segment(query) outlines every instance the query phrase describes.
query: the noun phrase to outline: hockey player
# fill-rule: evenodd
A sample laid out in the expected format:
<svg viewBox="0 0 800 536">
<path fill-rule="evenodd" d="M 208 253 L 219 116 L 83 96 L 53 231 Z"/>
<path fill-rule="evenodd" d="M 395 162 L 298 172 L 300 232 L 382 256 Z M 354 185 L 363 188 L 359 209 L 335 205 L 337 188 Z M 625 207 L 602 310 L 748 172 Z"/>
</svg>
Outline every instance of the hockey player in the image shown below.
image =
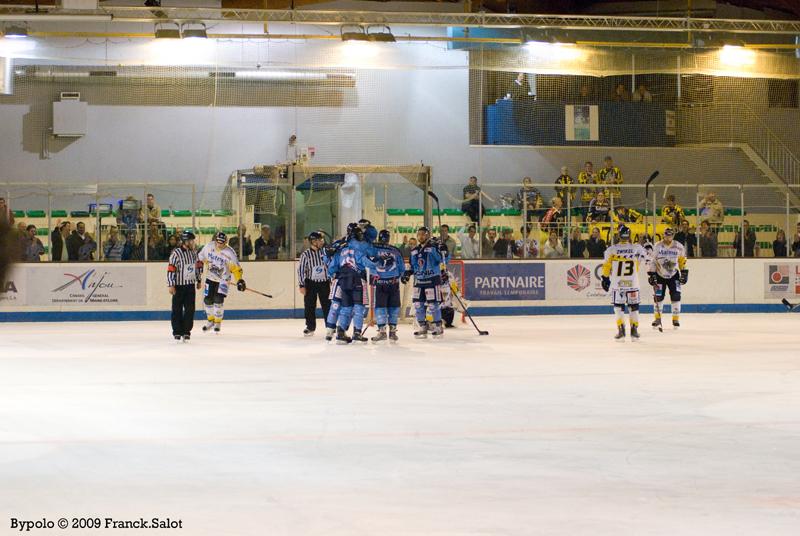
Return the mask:
<svg viewBox="0 0 800 536">
<path fill-rule="evenodd" d="M 435 339 L 443 335 L 441 308 L 442 299 L 440 286 L 442 281 L 442 271 L 447 252 L 446 246 L 431 238 L 430 230 L 424 226 L 419 228 L 417 233 L 418 245 L 411 251 L 410 260 L 410 269 L 405 272 L 401 280 L 405 284 L 413 273 L 415 280 L 413 295 L 413 302 L 415 307 L 416 319 L 420 327 L 418 331 L 414 333 L 415 337 L 422 339 L 427 338 L 429 323 L 426 317 L 429 315 L 432 319 L 433 325 L 432 334 Z"/>
<path fill-rule="evenodd" d="M 198 260 L 205 263 L 207 269 L 206 274 L 204 294 L 204 305 L 208 323 L 202 327 L 203 331 L 212 330 L 219 334 L 224 314 L 224 301 L 228 293 L 230 283 L 232 279 L 236 282 L 237 289 L 242 292 L 246 290 L 246 284 L 242 277 L 243 273 L 235 252 L 227 244 L 227 236 L 222 232 L 217 232 L 214 236 L 213 241 L 203 247 L 198 256 Z"/>
<path fill-rule="evenodd" d="M 341 292 L 339 291 L 338 282 L 336 275 L 337 271 L 334 270 L 332 276 L 332 267 L 334 263 L 334 259 L 339 250 L 346 245 L 346 238 L 341 238 L 328 245 L 324 249 L 323 259 L 325 263 L 327 272 L 331 278 L 331 287 L 329 297 L 331 303 L 329 311 L 325 321 L 326 325 L 326 332 L 325 341 L 331 341 L 335 335 L 338 318 L 341 305 Z"/>
<path fill-rule="evenodd" d="M 328 270 L 329 275 L 336 278 L 336 295 L 339 299 L 338 316 L 336 327 L 336 341 L 340 344 L 347 344 L 354 341 L 359 342 L 368 342 L 361 334 L 363 326 L 365 309 L 364 304 L 364 291 L 365 271 L 370 262 L 367 257 L 373 257 L 376 252 L 375 248 L 364 240 L 363 231 L 357 223 L 350 223 L 347 230 L 347 243 L 340 248 L 335 254 Z M 346 333 L 352 319 L 354 328 L 353 337 L 348 337 Z"/>
<path fill-rule="evenodd" d="M 630 334 L 633 341 L 639 339 L 638 327 L 639 321 L 640 288 L 638 275 L 639 263 L 643 261 L 647 262 L 649 258 L 647 250 L 639 244 L 630 243 L 631 234 L 630 229 L 623 225 L 618 228 L 620 242 L 607 248 L 604 255 L 604 263 L 602 267 L 602 287 L 607 292 L 611 292 L 618 332 L 614 339 L 624 340 L 626 334 L 624 318 L 624 307 L 628 305 L 630 312 Z"/>
<path fill-rule="evenodd" d="M 648 275 L 648 281 L 654 288 L 654 308 L 655 318 L 652 324 L 654 328 L 662 329 L 661 312 L 667 288 L 670 294 L 673 327 L 677 329 L 680 325 L 679 321 L 681 293 L 681 285 L 686 284 L 688 280 L 688 271 L 686 264 L 685 248 L 682 244 L 674 239 L 674 230 L 669 228 L 664 231 L 663 240 L 656 243 L 651 254 L 652 258 Z"/>
<path fill-rule="evenodd" d="M 391 233 L 385 229 L 378 234 L 377 253 L 377 260 L 375 264 L 375 291 L 374 302 L 375 316 L 378 328 L 378 334 L 370 340 L 375 343 L 389 339 L 393 342 L 398 341 L 397 328 L 400 306 L 400 296 L 399 279 L 405 270 L 404 260 L 400 251 L 390 243 Z M 388 325 L 389 329 L 388 337 L 386 330 Z"/>
</svg>

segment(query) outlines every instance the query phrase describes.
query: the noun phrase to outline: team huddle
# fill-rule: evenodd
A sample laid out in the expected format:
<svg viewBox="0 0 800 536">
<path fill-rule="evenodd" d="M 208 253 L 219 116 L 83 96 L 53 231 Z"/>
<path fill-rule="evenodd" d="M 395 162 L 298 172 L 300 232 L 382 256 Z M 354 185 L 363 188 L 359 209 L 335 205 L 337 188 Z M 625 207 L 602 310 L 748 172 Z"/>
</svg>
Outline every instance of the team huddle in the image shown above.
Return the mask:
<svg viewBox="0 0 800 536">
<path fill-rule="evenodd" d="M 602 278 L 603 289 L 611 294 L 618 330 L 615 339 L 623 340 L 626 335 L 624 316 L 626 306 L 629 312 L 630 335 L 632 340 L 637 340 L 639 336 L 640 283 L 638 273 L 640 263 L 644 261 L 648 275 L 648 283 L 654 287 L 654 303 L 655 318 L 651 326 L 662 331 L 661 311 L 665 295 L 668 289 L 671 303 L 673 328 L 679 327 L 681 286 L 689 281 L 684 245 L 674 240 L 674 232 L 671 228 L 665 230 L 663 239 L 654 245 L 632 244 L 630 240 L 631 234 L 630 229 L 624 225 L 619 227 L 618 232 L 620 241 L 605 250 Z"/>
</svg>

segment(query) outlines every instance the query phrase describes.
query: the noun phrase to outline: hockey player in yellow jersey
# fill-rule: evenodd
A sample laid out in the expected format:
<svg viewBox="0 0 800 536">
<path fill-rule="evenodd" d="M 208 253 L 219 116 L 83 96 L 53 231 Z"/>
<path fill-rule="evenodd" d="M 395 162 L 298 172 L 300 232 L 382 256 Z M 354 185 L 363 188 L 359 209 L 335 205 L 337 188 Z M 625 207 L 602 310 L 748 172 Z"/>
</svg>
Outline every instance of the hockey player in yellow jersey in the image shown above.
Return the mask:
<svg viewBox="0 0 800 536">
<path fill-rule="evenodd" d="M 673 229 L 669 228 L 664 231 L 664 238 L 654 245 L 648 272 L 648 281 L 654 288 L 654 309 L 655 317 L 652 327 L 662 330 L 661 314 L 667 288 L 670 295 L 673 327 L 678 329 L 681 304 L 681 285 L 686 284 L 688 280 L 688 270 L 686 264 L 685 248 L 681 243 L 673 239 L 674 233 Z"/>
<path fill-rule="evenodd" d="M 204 293 L 204 305 L 208 323 L 202 327 L 203 331 L 208 331 L 212 329 L 215 333 L 219 333 L 224 314 L 224 301 L 227 296 L 229 284 L 233 278 L 236 283 L 237 289 L 242 292 L 246 290 L 246 284 L 242 277 L 243 273 L 241 266 L 233 249 L 227 245 L 227 236 L 222 232 L 217 232 L 212 242 L 204 246 L 198 256 L 198 260 L 204 263 L 206 267 L 206 275 Z"/>
<path fill-rule="evenodd" d="M 624 340 L 626 334 L 625 325 L 625 306 L 629 307 L 630 321 L 630 333 L 632 342 L 639 339 L 638 326 L 639 322 L 640 287 L 638 274 L 640 262 L 649 262 L 649 255 L 647 251 L 641 244 L 631 244 L 631 230 L 622 224 L 618 229 L 619 243 L 611 245 L 606 249 L 602 269 L 602 286 L 605 291 L 611 293 L 618 331 L 615 340 Z"/>
</svg>

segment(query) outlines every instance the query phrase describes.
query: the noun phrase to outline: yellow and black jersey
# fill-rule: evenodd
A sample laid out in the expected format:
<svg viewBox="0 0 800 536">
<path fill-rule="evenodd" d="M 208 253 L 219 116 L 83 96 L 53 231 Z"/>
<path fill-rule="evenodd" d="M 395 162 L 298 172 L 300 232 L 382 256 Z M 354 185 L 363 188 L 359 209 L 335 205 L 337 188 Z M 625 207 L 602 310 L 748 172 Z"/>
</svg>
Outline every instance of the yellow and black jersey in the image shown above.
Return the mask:
<svg viewBox="0 0 800 536">
<path fill-rule="evenodd" d="M 578 176 L 578 184 L 583 185 L 598 184 L 599 179 L 596 173 L 591 172 L 581 171 Z M 584 204 L 588 204 L 595 196 L 596 188 L 592 187 L 581 187 L 581 200 Z"/>
<path fill-rule="evenodd" d="M 601 183 L 608 185 L 610 194 L 615 200 L 621 198 L 621 189 L 612 187 L 611 185 L 619 184 L 623 184 L 623 177 L 620 168 L 616 166 L 612 166 L 611 168 L 603 168 L 599 171 L 598 176 Z"/>
<path fill-rule="evenodd" d="M 566 204 L 567 194 L 569 194 L 569 200 L 574 201 L 576 194 L 576 188 L 569 188 L 559 187 L 559 185 L 570 185 L 574 184 L 574 180 L 571 176 L 567 175 L 561 175 L 556 179 L 555 184 L 557 185 L 555 189 L 557 194 Z"/>
<path fill-rule="evenodd" d="M 643 220 L 643 215 L 639 212 L 632 209 L 615 209 L 612 215 L 613 221 L 619 223 L 641 223 Z"/>
<path fill-rule="evenodd" d="M 639 268 L 641 261 L 649 266 L 649 255 L 647 251 L 642 245 L 627 242 L 610 245 L 604 253 L 604 263 L 602 267 L 603 276 L 611 278 L 610 291 L 623 290 L 639 290 L 640 286 L 639 277 Z"/>
<path fill-rule="evenodd" d="M 685 215 L 683 210 L 678 204 L 671 206 L 667 205 L 663 207 L 661 212 L 662 222 L 663 223 L 674 227 L 679 225 L 685 219 Z"/>
</svg>

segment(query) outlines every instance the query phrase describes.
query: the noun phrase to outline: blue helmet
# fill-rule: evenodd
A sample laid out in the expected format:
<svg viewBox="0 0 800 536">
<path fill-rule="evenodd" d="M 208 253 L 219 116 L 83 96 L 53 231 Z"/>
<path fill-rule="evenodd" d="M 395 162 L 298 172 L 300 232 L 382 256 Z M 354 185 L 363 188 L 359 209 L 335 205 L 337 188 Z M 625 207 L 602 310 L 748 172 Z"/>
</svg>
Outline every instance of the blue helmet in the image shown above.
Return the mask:
<svg viewBox="0 0 800 536">
<path fill-rule="evenodd" d="M 618 232 L 620 239 L 630 239 L 631 235 L 631 233 L 630 228 L 624 225 L 620 225 L 618 229 Z"/>
<path fill-rule="evenodd" d="M 390 231 L 386 229 L 384 229 L 379 232 L 378 237 L 378 242 L 382 244 L 388 244 L 390 243 L 391 235 Z"/>
</svg>

